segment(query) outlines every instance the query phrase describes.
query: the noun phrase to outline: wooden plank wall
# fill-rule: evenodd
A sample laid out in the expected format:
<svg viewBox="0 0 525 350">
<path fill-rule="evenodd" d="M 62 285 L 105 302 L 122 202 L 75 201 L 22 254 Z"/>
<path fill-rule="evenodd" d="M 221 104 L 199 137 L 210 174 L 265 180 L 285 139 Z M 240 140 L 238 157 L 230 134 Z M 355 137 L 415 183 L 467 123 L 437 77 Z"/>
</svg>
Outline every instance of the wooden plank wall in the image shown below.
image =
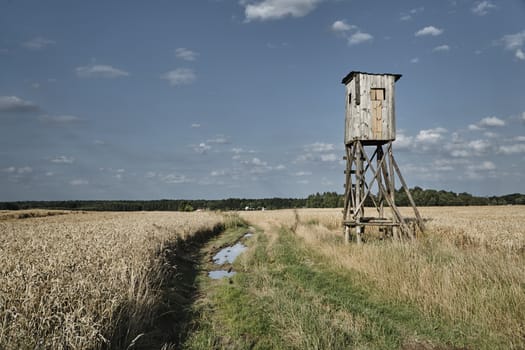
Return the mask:
<svg viewBox="0 0 525 350">
<path fill-rule="evenodd" d="M 387 75 L 375 75 L 359 74 L 355 78 L 346 85 L 346 94 L 345 143 L 349 143 L 355 140 L 371 140 L 384 141 L 395 140 L 395 102 L 394 83 L 395 77 Z M 371 92 L 372 88 L 381 88 L 385 89 L 385 98 L 382 103 L 382 127 L 374 126 L 373 120 Z M 349 94 L 351 94 L 351 99 L 352 103 L 349 103 Z M 358 98 L 360 103 L 357 103 Z"/>
</svg>

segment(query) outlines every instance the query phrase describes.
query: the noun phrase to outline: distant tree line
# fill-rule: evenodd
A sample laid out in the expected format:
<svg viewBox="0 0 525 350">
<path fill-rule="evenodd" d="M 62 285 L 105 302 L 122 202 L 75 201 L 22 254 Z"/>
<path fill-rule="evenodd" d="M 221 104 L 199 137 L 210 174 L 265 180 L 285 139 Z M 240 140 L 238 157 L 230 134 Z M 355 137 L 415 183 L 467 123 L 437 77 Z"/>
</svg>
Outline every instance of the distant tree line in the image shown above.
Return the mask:
<svg viewBox="0 0 525 350">
<path fill-rule="evenodd" d="M 100 211 L 192 211 L 200 209 L 205 210 L 254 210 L 269 209 L 306 208 L 331 208 L 342 207 L 344 203 L 343 195 L 334 192 L 310 194 L 307 198 L 276 198 L 250 199 L 232 198 L 217 200 L 170 200 L 166 199 L 160 200 L 82 200 L 60 201 L 34 201 L 0 202 L 0 210 L 45 209 Z M 418 187 L 409 190 L 417 206 L 461 206 L 484 205 L 512 205 L 525 204 L 525 195 L 517 193 L 500 196 L 478 197 L 465 192 L 459 193 L 441 190 L 423 189 Z M 406 206 L 410 204 L 404 189 L 396 190 L 395 197 L 396 204 L 400 206 Z M 367 199 L 366 205 L 372 205 L 371 199 Z"/>
</svg>

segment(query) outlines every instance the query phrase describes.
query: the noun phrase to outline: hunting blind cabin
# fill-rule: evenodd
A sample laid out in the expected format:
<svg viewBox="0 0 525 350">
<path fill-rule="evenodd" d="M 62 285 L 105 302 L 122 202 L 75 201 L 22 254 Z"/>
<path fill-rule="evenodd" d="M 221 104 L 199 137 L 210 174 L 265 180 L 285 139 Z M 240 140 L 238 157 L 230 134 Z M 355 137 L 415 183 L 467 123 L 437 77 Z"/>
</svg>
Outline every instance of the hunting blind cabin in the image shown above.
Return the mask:
<svg viewBox="0 0 525 350">
<path fill-rule="evenodd" d="M 349 241 L 353 230 L 355 230 L 356 241 L 361 244 L 366 226 L 378 226 L 381 232 L 396 239 L 407 237 L 415 238 L 416 227 L 423 231 L 423 222 L 393 155 L 392 144 L 396 137 L 395 118 L 395 84 L 402 76 L 398 74 L 377 74 L 353 71 L 341 80 L 346 87 L 345 146 L 346 173 L 343 219 L 345 230 L 345 240 Z M 415 219 L 410 220 L 402 216 L 395 203 L 395 183 L 396 173 L 414 211 Z M 365 216 L 365 202 L 374 204 L 372 210 L 375 216 Z M 385 215 L 390 207 L 389 214 Z"/>
</svg>

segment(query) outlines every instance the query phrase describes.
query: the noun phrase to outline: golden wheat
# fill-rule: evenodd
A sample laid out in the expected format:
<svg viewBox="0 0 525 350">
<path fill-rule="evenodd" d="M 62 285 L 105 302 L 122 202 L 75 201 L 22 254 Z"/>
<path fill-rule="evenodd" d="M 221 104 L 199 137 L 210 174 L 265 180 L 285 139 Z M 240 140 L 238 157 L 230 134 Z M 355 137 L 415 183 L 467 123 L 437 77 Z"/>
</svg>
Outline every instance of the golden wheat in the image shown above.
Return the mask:
<svg viewBox="0 0 525 350">
<path fill-rule="evenodd" d="M 109 339 L 120 331 L 134 337 L 141 327 L 150 322 L 159 298 L 159 291 L 154 288 L 159 273 L 156 258 L 163 245 L 180 238 L 185 238 L 198 231 L 210 230 L 223 221 L 223 216 L 212 213 L 195 213 L 138 212 L 134 213 L 83 213 L 37 218 L 1 220 L 0 226 L 0 349 L 36 348 L 69 349 L 99 348 L 108 345 Z M 118 329 L 126 320 L 125 329 Z"/>
</svg>

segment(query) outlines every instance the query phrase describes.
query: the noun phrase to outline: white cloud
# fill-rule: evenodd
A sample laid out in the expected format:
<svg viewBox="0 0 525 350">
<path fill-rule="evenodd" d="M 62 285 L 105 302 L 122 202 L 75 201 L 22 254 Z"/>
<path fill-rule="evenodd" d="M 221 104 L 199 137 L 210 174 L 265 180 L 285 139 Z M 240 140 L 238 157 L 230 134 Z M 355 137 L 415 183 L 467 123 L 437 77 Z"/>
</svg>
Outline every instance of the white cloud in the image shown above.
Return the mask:
<svg viewBox="0 0 525 350">
<path fill-rule="evenodd" d="M 507 155 L 514 154 L 525 153 L 525 144 L 521 143 L 519 144 L 499 146 L 499 152 L 504 154 Z"/>
<path fill-rule="evenodd" d="M 338 160 L 338 158 L 336 154 L 332 153 L 328 154 L 322 154 L 320 157 L 321 161 L 324 162 L 334 162 Z"/>
<path fill-rule="evenodd" d="M 299 177 L 308 176 L 312 175 L 312 172 L 308 171 L 300 171 L 295 173 L 292 175 Z"/>
<path fill-rule="evenodd" d="M 212 144 L 226 144 L 230 143 L 228 139 L 223 135 L 216 135 L 214 138 L 210 139 L 209 139 L 205 142 Z"/>
<path fill-rule="evenodd" d="M 494 147 L 486 140 L 478 139 L 476 140 L 472 140 L 467 142 L 459 140 L 454 142 L 445 144 L 444 149 L 453 157 L 459 158 L 463 158 L 475 156 L 481 156 L 489 152 Z"/>
<path fill-rule="evenodd" d="M 71 186 L 80 186 L 89 184 L 89 182 L 87 180 L 83 179 L 74 179 L 69 182 Z"/>
<path fill-rule="evenodd" d="M 365 42 L 373 40 L 373 36 L 370 34 L 359 31 L 350 36 L 348 39 L 348 44 L 351 45 L 356 45 Z"/>
<path fill-rule="evenodd" d="M 415 36 L 429 36 L 427 35 L 433 36 L 437 36 L 443 33 L 443 30 L 435 27 L 433 26 L 429 26 L 425 27 L 415 33 Z"/>
<path fill-rule="evenodd" d="M 17 169 L 17 173 L 22 174 L 30 173 L 34 170 L 31 167 L 27 166 L 23 167 Z"/>
<path fill-rule="evenodd" d="M 492 170 L 496 169 L 496 167 L 494 163 L 490 161 L 483 161 L 483 162 L 476 164 L 472 165 L 471 167 L 472 169 L 483 170 Z"/>
<path fill-rule="evenodd" d="M 250 160 L 246 160 L 241 162 L 248 170 L 249 174 L 261 174 L 269 172 L 273 170 L 280 170 L 284 169 L 279 166 L 280 167 L 274 167 L 270 166 L 267 162 L 260 159 L 256 157 L 255 157 Z"/>
<path fill-rule="evenodd" d="M 304 179 L 302 180 L 298 180 L 297 182 L 298 184 L 302 184 L 304 185 L 309 184 L 309 180 Z"/>
<path fill-rule="evenodd" d="M 393 144 L 394 145 L 396 149 L 409 149 L 412 145 L 413 147 L 413 137 L 411 136 L 407 136 L 402 133 L 398 132 L 396 139 Z"/>
<path fill-rule="evenodd" d="M 76 76 L 83 78 L 114 78 L 126 76 L 129 76 L 129 73 L 109 65 L 91 65 L 87 66 L 82 66 L 75 68 Z"/>
<path fill-rule="evenodd" d="M 254 3 L 250 3 L 246 0 L 241 1 L 241 5 L 245 6 L 245 17 L 247 22 L 255 20 L 265 21 L 279 19 L 289 16 L 296 17 L 302 17 L 314 10 L 321 0 L 265 0 Z"/>
<path fill-rule="evenodd" d="M 468 142 L 467 146 L 472 150 L 477 153 L 483 153 L 487 151 L 490 147 L 492 145 L 485 140 L 475 140 Z"/>
<path fill-rule="evenodd" d="M 348 24 L 343 20 L 337 20 L 332 24 L 331 28 L 334 32 L 339 33 L 349 31 L 356 28 L 356 26 Z"/>
<path fill-rule="evenodd" d="M 34 170 L 31 167 L 27 166 L 23 167 L 17 169 L 17 173 L 22 174 L 30 173 Z"/>
<path fill-rule="evenodd" d="M 41 83 L 35 82 L 31 84 L 31 87 L 35 89 L 41 88 L 40 87 L 41 85 L 39 84 Z"/>
<path fill-rule="evenodd" d="M 161 180 L 166 183 L 170 184 L 174 184 L 187 183 L 192 181 L 185 176 L 185 175 L 173 173 L 169 173 L 171 174 L 163 175 L 161 176 Z"/>
<path fill-rule="evenodd" d="M 477 15 L 482 16 L 486 15 L 489 11 L 491 9 L 496 8 L 496 7 L 492 2 L 488 1 L 483 1 L 476 3 L 476 5 L 471 9 L 473 13 Z"/>
<path fill-rule="evenodd" d="M 513 34 L 511 34 L 503 36 L 502 40 L 505 46 L 505 48 L 511 50 L 516 49 L 522 47 L 525 42 L 525 29 L 524 31 Z"/>
<path fill-rule="evenodd" d="M 519 48 L 518 48 L 515 53 L 515 57 L 520 60 L 525 60 L 525 53 Z"/>
<path fill-rule="evenodd" d="M 197 123 L 193 123 L 192 125 L 191 123 L 191 128 L 200 128 L 201 126 L 201 124 Z"/>
<path fill-rule="evenodd" d="M 46 123 L 65 124 L 78 122 L 82 120 L 82 119 L 76 116 L 70 115 L 64 115 L 52 116 L 45 115 L 38 117 L 39 120 Z"/>
<path fill-rule="evenodd" d="M 312 152 L 325 152 L 332 151 L 336 148 L 334 144 L 319 142 L 314 142 L 316 143 L 310 144 L 305 146 L 305 150 Z"/>
<path fill-rule="evenodd" d="M 468 157 L 470 154 L 467 150 L 463 149 L 455 149 L 450 151 L 450 155 L 453 157 Z"/>
<path fill-rule="evenodd" d="M 212 177 L 225 176 L 229 173 L 225 170 L 213 170 L 210 174 Z"/>
<path fill-rule="evenodd" d="M 524 31 L 513 34 L 506 35 L 502 37 L 501 42 L 506 50 L 515 51 L 515 57 L 519 60 L 525 60 L 525 54 L 522 49 L 525 42 L 525 29 Z"/>
<path fill-rule="evenodd" d="M 23 100 L 23 99 L 16 96 L 0 96 L 0 112 L 27 112 L 36 111 L 39 109 L 37 105 L 30 101 Z"/>
<path fill-rule="evenodd" d="M 52 159 L 51 160 L 52 163 L 63 164 L 72 164 L 75 160 L 75 158 L 73 157 L 62 156 L 58 156 Z"/>
<path fill-rule="evenodd" d="M 16 168 L 13 166 L 8 167 L 1 170 L 8 173 L 12 173 L 16 172 Z"/>
<path fill-rule="evenodd" d="M 348 24 L 343 20 L 338 20 L 333 23 L 331 27 L 332 31 L 347 40 L 348 45 L 355 45 L 369 41 L 373 40 L 373 36 L 371 34 L 360 31 L 358 27 L 354 25 Z"/>
<path fill-rule="evenodd" d="M 455 165 L 456 165 L 454 160 L 448 159 L 437 159 L 433 161 L 432 162 L 432 170 L 439 171 L 450 171 L 454 170 Z"/>
<path fill-rule="evenodd" d="M 200 154 L 206 154 L 207 152 L 207 151 L 211 150 L 211 146 L 203 142 L 193 148 L 195 152 L 199 153 Z"/>
<path fill-rule="evenodd" d="M 2 171 L 13 174 L 28 174 L 33 172 L 33 170 L 31 167 L 27 166 L 17 168 L 13 166 L 12 166 L 2 169 Z"/>
<path fill-rule="evenodd" d="M 479 126 L 486 127 L 492 127 L 503 126 L 505 125 L 505 121 L 494 116 L 490 117 L 488 117 L 481 119 L 480 123 L 479 121 Z"/>
<path fill-rule="evenodd" d="M 470 124 L 469 126 L 468 124 L 468 129 L 472 131 L 477 131 L 482 130 L 484 129 L 479 126 L 475 124 Z"/>
<path fill-rule="evenodd" d="M 193 83 L 196 79 L 196 76 L 193 70 L 188 68 L 177 68 L 177 69 L 167 72 L 161 75 L 161 79 L 168 80 L 171 86 L 185 85 Z"/>
<path fill-rule="evenodd" d="M 505 121 L 501 119 L 494 116 L 490 116 L 492 117 L 486 117 L 480 120 L 478 123 L 474 124 L 469 124 L 468 129 L 472 131 L 476 131 L 485 130 L 485 128 L 490 127 L 498 127 L 506 125 Z"/>
<path fill-rule="evenodd" d="M 434 48 L 433 49 L 432 51 L 435 52 L 440 52 L 449 51 L 450 49 L 449 45 L 443 44 L 445 45 L 441 45 Z"/>
<path fill-rule="evenodd" d="M 514 141 L 523 142 L 525 142 L 525 136 L 516 136 L 515 138 L 514 136 Z"/>
<path fill-rule="evenodd" d="M 413 15 L 423 11 L 424 9 L 424 7 L 420 7 L 418 8 L 414 8 L 407 12 L 405 12 L 401 13 L 400 20 L 405 21 L 412 19 Z"/>
<path fill-rule="evenodd" d="M 259 158 L 255 157 L 253 158 L 252 159 L 252 160 L 247 163 L 255 165 L 266 166 L 267 164 L 267 162 L 261 161 Z"/>
<path fill-rule="evenodd" d="M 197 57 L 198 55 L 199 54 L 191 50 L 184 48 L 177 48 L 175 51 L 175 56 L 178 58 L 188 61 L 194 61 Z"/>
<path fill-rule="evenodd" d="M 157 173 L 152 171 L 148 171 L 145 175 L 145 178 L 153 178 L 157 176 Z"/>
<path fill-rule="evenodd" d="M 447 132 L 447 130 L 443 128 L 440 127 L 432 129 L 420 130 L 417 136 L 416 137 L 416 141 L 418 141 L 424 143 L 435 143 L 441 139 L 442 139 L 443 134 Z"/>
<path fill-rule="evenodd" d="M 56 43 L 55 41 L 41 37 L 36 37 L 34 38 L 21 44 L 24 47 L 31 50 L 39 50 L 44 48 L 50 45 L 52 45 Z"/>
<path fill-rule="evenodd" d="M 419 58 L 417 57 L 415 57 L 411 59 L 410 62 L 415 64 L 418 63 L 419 63 Z"/>
<path fill-rule="evenodd" d="M 105 141 L 97 139 L 95 139 L 94 141 L 93 139 L 93 144 L 98 145 L 105 145 L 106 143 Z"/>
</svg>

